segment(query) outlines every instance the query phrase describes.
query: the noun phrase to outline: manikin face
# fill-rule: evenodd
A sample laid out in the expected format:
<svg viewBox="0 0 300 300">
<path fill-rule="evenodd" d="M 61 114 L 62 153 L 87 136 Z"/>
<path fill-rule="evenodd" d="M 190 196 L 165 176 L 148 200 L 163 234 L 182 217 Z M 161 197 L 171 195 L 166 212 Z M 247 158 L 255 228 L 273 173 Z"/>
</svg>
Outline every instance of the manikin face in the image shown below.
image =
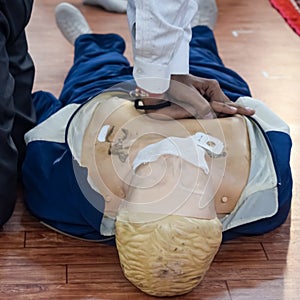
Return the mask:
<svg viewBox="0 0 300 300">
<path fill-rule="evenodd" d="M 103 102 L 95 110 L 86 130 L 82 145 L 81 158 L 81 165 L 88 168 L 90 184 L 106 199 L 105 215 L 116 219 L 116 239 L 121 263 L 125 276 L 136 286 L 147 293 L 158 296 L 169 296 L 182 294 L 191 290 L 201 281 L 220 245 L 222 236 L 222 228 L 216 213 L 225 213 L 231 209 L 238 199 L 247 180 L 249 169 L 249 154 L 247 133 L 243 119 L 239 117 L 217 120 L 192 120 L 170 121 L 155 120 L 135 110 L 130 102 L 117 98 L 112 98 Z M 225 198 L 233 200 L 229 203 L 219 200 Z M 201 142 L 197 143 L 199 133 Z"/>
</svg>

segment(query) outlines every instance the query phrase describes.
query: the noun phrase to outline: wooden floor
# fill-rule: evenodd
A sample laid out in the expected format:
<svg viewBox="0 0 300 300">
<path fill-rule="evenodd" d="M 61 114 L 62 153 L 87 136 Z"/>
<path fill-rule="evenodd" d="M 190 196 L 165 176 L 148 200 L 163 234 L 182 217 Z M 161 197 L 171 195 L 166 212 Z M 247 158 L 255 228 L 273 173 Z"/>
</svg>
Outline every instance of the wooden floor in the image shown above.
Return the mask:
<svg viewBox="0 0 300 300">
<path fill-rule="evenodd" d="M 175 299 L 214 299 L 251 300 L 256 299 L 285 300 L 300 299 L 300 187 L 298 179 L 300 175 L 300 111 L 299 107 L 300 89 L 300 38 L 286 25 L 277 12 L 269 4 L 268 0 L 220 0 L 218 24 L 215 31 L 220 52 L 226 65 L 237 71 L 248 81 L 254 97 L 263 100 L 276 112 L 289 123 L 294 143 L 292 158 L 292 165 L 295 182 L 292 210 L 288 222 L 273 232 L 260 237 L 244 238 L 223 244 L 202 284 L 189 294 Z M 131 285 L 123 276 L 119 265 L 116 248 L 75 240 L 56 233 L 44 227 L 27 213 L 22 203 L 22 191 L 14 215 L 0 233 L 0 299 L 50 299 L 150 299 Z M 62 37 L 55 25 L 53 10 L 59 0 L 35 0 L 35 6 L 28 32 L 31 53 L 36 65 L 36 77 L 35 90 L 42 89 L 51 91 L 58 96 L 65 75 L 72 62 L 73 49 Z M 82 5 L 80 0 L 70 1 L 82 10 L 94 31 L 103 33 L 112 32 L 119 33 L 129 42 L 125 15 L 114 14 Z M 130 42 L 128 43 L 127 54 L 131 60 Z"/>
</svg>

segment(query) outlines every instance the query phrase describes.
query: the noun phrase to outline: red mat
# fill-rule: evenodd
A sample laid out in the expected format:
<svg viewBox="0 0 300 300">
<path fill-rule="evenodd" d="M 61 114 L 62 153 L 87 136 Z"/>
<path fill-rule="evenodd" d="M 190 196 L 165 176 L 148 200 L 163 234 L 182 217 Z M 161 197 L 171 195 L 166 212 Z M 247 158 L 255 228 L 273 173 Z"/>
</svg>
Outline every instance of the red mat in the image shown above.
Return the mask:
<svg viewBox="0 0 300 300">
<path fill-rule="evenodd" d="M 274 8 L 278 11 L 293 30 L 299 35 L 300 35 L 300 0 L 270 0 L 271 3 Z"/>
</svg>

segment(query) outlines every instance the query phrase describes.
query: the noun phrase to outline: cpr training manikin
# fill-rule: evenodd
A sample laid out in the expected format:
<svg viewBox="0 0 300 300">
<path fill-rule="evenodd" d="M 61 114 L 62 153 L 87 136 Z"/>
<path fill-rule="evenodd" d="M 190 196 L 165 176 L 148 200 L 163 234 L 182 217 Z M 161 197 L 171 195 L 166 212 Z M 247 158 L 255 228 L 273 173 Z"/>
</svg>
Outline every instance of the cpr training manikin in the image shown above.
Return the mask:
<svg viewBox="0 0 300 300">
<path fill-rule="evenodd" d="M 280 191 L 278 191 L 278 174 L 273 151 L 277 144 L 277 139 L 271 148 L 266 132 L 278 132 L 289 138 L 288 126 L 264 105 L 260 101 L 247 97 L 239 97 L 240 104 L 255 108 L 256 114 L 252 119 L 238 115 L 223 118 L 203 120 L 192 119 L 176 120 L 160 120 L 135 108 L 133 103 L 121 92 L 107 92 L 99 95 L 82 105 L 72 104 L 52 116 L 27 134 L 26 138 L 28 145 L 41 140 L 55 142 L 61 141 L 67 144 L 73 160 L 70 168 L 75 175 L 79 188 L 90 205 L 99 211 L 99 232 L 102 237 L 115 237 L 121 265 L 126 278 L 139 289 L 148 294 L 162 297 L 185 294 L 197 286 L 205 275 L 227 233 L 237 234 L 255 234 L 267 232 L 282 223 L 286 216 L 270 222 L 280 211 Z M 89 197 L 82 182 L 81 170 L 86 170 L 86 181 L 93 191 L 102 197 Z M 53 127 L 59 120 L 65 123 L 59 137 L 55 136 Z M 43 131 L 43 127 L 49 129 L 47 134 Z M 268 225 L 262 226 L 268 217 Z M 55 228 L 53 224 L 48 225 Z"/>
</svg>

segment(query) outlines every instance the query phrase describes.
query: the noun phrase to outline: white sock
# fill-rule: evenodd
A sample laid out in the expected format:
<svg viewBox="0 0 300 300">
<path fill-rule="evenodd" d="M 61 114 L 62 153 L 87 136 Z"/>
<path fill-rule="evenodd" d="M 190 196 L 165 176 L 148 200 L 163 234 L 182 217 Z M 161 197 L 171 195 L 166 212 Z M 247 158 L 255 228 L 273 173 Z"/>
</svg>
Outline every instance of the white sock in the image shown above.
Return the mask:
<svg viewBox="0 0 300 300">
<path fill-rule="evenodd" d="M 122 13 L 126 13 L 127 5 L 127 0 L 83 0 L 84 5 L 85 4 L 96 5 L 103 7 L 105 10 L 113 12 Z"/>
</svg>

